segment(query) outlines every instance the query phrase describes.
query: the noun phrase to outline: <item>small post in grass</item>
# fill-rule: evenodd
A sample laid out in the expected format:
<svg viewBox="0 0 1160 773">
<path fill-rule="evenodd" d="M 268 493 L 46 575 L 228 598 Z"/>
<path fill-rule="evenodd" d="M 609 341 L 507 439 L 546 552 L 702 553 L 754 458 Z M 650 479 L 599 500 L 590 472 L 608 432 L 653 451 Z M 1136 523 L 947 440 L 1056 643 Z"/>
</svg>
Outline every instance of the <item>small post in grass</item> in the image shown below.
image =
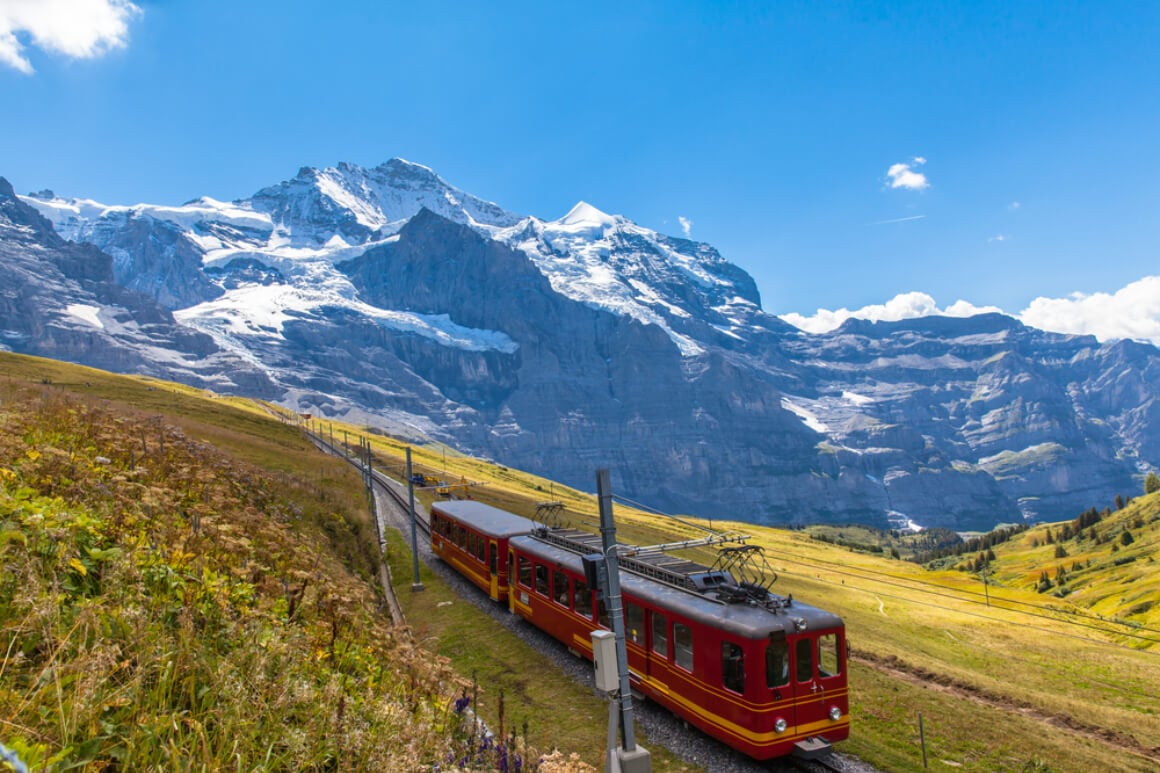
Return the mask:
<svg viewBox="0 0 1160 773">
<path fill-rule="evenodd" d="M 920 742 L 922 750 L 923 762 L 923 768 L 928 769 L 927 758 L 927 754 L 925 744 L 925 739 L 922 713 L 920 711 L 918 715 L 920 738 Z"/>
</svg>

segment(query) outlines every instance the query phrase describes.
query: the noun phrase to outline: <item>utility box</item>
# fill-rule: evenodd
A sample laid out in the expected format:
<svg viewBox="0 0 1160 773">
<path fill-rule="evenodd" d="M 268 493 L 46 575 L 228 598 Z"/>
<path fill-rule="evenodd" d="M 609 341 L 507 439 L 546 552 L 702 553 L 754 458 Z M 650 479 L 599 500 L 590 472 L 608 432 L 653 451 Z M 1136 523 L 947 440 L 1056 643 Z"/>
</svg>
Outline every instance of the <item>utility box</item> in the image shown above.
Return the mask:
<svg viewBox="0 0 1160 773">
<path fill-rule="evenodd" d="M 587 586 L 597 592 L 599 599 L 604 599 L 607 585 L 607 567 L 603 553 L 594 553 L 581 556 Z"/>
<path fill-rule="evenodd" d="M 615 692 L 619 689 L 620 681 L 618 672 L 615 636 L 613 632 L 605 630 L 595 630 L 590 633 L 593 649 L 593 657 L 595 673 L 595 685 L 597 690 L 607 693 Z"/>
</svg>

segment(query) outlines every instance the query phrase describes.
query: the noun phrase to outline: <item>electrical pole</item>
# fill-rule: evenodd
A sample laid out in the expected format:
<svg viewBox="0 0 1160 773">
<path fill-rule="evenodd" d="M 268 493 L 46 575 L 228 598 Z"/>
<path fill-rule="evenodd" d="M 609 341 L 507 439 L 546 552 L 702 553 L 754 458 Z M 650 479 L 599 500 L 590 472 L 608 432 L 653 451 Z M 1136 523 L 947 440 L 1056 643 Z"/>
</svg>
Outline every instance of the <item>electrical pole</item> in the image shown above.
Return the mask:
<svg viewBox="0 0 1160 773">
<path fill-rule="evenodd" d="M 986 556 L 984 556 L 984 564 L 982 572 L 985 592 L 986 606 L 990 608 L 988 580 L 988 571 L 989 565 Z"/>
<path fill-rule="evenodd" d="M 421 591 L 424 587 L 419 578 L 419 564 L 417 542 L 417 525 L 415 508 L 414 487 L 412 464 L 411 449 L 408 445 L 405 451 L 406 459 L 406 472 L 409 500 L 409 510 L 411 526 L 411 544 L 413 559 L 413 576 L 412 591 Z"/>
<path fill-rule="evenodd" d="M 608 749 L 608 773 L 618 772 L 629 773 L 651 773 L 651 761 L 648 751 L 636 744 L 634 727 L 632 702 L 625 636 L 625 625 L 619 579 L 619 571 L 609 471 L 605 468 L 597 471 L 597 486 L 603 554 L 606 570 L 603 594 L 607 601 L 608 613 L 615 638 L 617 672 L 619 676 L 619 688 L 617 699 L 622 740 L 621 749 Z M 610 715 L 610 737 L 613 719 Z"/>
</svg>

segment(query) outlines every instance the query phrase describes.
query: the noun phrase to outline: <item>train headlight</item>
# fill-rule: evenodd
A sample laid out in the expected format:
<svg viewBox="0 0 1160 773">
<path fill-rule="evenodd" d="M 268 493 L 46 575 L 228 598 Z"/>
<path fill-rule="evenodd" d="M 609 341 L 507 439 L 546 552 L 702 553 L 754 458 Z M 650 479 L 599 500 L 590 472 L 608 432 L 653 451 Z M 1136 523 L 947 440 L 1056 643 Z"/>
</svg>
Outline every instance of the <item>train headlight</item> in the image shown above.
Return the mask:
<svg viewBox="0 0 1160 773">
<path fill-rule="evenodd" d="M 778 718 L 775 722 L 774 727 L 775 731 L 779 734 L 785 732 L 788 726 L 787 721 L 783 718 Z"/>
<path fill-rule="evenodd" d="M 829 715 L 830 719 L 834 721 L 838 721 L 841 717 L 842 713 L 840 708 L 836 706 L 830 708 Z"/>
</svg>

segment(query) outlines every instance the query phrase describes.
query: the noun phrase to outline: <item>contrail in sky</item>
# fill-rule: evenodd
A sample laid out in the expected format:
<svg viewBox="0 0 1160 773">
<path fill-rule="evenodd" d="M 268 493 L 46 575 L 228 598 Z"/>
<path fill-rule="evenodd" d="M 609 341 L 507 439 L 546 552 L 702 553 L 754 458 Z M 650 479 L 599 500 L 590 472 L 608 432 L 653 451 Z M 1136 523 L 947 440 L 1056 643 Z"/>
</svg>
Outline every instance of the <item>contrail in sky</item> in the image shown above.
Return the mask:
<svg viewBox="0 0 1160 773">
<path fill-rule="evenodd" d="M 869 223 L 871 226 L 887 224 L 897 223 L 916 220 L 925 218 L 927 215 L 923 214 L 919 215 L 892 219 Z"/>
</svg>

